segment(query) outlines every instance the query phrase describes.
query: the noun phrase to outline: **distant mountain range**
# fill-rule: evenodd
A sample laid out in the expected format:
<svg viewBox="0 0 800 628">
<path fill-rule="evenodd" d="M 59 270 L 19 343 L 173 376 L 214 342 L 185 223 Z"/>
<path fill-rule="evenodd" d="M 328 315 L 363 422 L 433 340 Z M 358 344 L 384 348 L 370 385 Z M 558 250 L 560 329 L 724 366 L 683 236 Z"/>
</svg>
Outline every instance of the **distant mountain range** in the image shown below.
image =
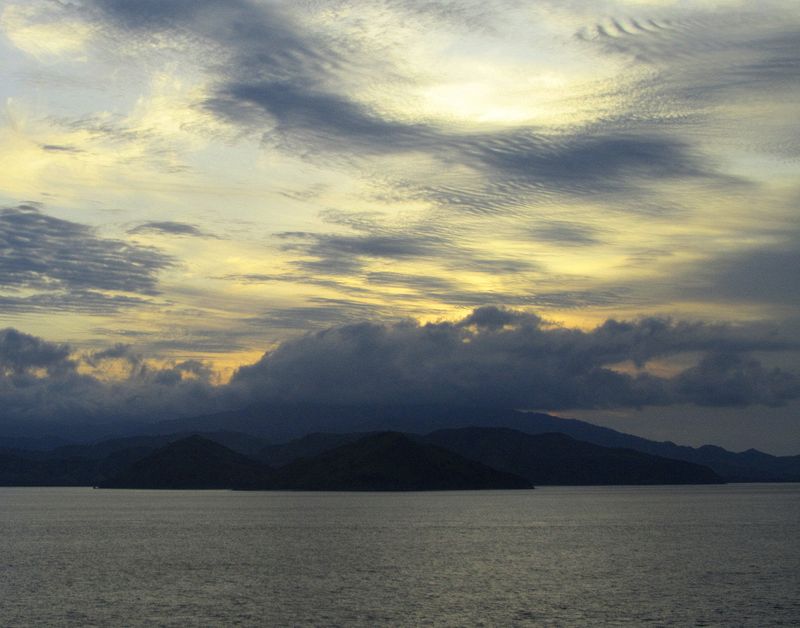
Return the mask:
<svg viewBox="0 0 800 628">
<path fill-rule="evenodd" d="M 707 467 L 727 482 L 800 481 L 800 456 L 774 456 L 754 450 L 736 453 L 710 445 L 697 448 L 677 445 L 671 442 L 657 442 L 577 420 L 560 418 L 545 414 L 490 408 L 439 406 L 381 406 L 335 407 L 311 405 L 253 407 L 239 412 L 223 413 L 137 426 L 125 426 L 112 438 L 99 439 L 93 444 L 58 445 L 64 436 L 0 438 L 0 483 L 42 484 L 48 477 L 51 484 L 95 484 L 110 477 L 132 461 L 185 436 L 199 434 L 259 462 L 279 468 L 299 458 L 310 458 L 374 432 L 401 431 L 440 446 L 436 432 L 457 430 L 462 440 L 449 443 L 450 450 L 498 469 L 520 474 L 521 465 L 510 470 L 501 463 L 509 457 L 519 461 L 525 456 L 544 461 L 551 452 L 559 451 L 560 472 L 528 479 L 537 483 L 645 483 L 631 475 L 615 479 L 615 469 L 623 465 L 628 474 L 637 464 L 646 469 L 645 459 L 632 455 L 630 451 Z M 465 427 L 517 430 L 512 441 L 528 442 L 525 437 L 540 434 L 562 434 L 585 444 L 580 453 L 571 448 L 569 455 L 583 460 L 580 470 L 594 468 L 594 474 L 566 470 L 578 468 L 553 436 L 549 447 L 520 453 L 508 444 L 502 455 L 492 452 L 503 432 L 482 432 L 480 438 L 467 439 Z M 602 455 L 586 445 L 628 450 L 627 454 Z M 647 472 L 650 478 L 673 477 L 653 463 Z M 590 462 L 594 456 L 603 464 Z"/>
<path fill-rule="evenodd" d="M 226 488 L 276 490 L 428 490 L 528 488 L 535 484 L 680 484 L 719 483 L 723 480 L 709 468 L 625 449 L 603 447 L 580 442 L 561 434 L 531 435 L 505 428 L 465 428 L 439 431 L 424 436 L 389 432 L 341 434 L 315 434 L 278 446 L 262 444 L 259 451 L 250 456 L 221 444 L 246 445 L 251 454 L 259 439 L 223 432 L 189 436 L 181 435 L 118 439 L 85 446 L 62 447 L 50 452 L 0 452 L 0 485 L 93 485 L 112 488 Z"/>
<path fill-rule="evenodd" d="M 516 475 L 495 470 L 441 448 L 421 443 L 400 433 L 385 432 L 363 436 L 355 441 L 327 451 L 312 459 L 299 459 L 279 469 L 258 462 L 205 438 L 193 436 L 173 442 L 151 453 L 100 484 L 101 488 L 191 489 L 229 488 L 243 490 L 396 491 L 482 489 L 511 489 L 532 488 L 528 481 Z"/>
<path fill-rule="evenodd" d="M 507 427 L 531 434 L 563 433 L 577 440 L 606 447 L 626 448 L 663 457 L 708 466 L 728 482 L 768 482 L 800 481 L 800 456 L 774 456 L 752 449 L 738 454 L 712 445 L 697 448 L 650 440 L 578 420 L 561 418 L 546 414 L 487 407 L 468 407 L 435 405 L 331 406 L 303 404 L 255 406 L 240 411 L 173 420 L 139 427 L 134 433 L 181 433 L 227 431 L 242 432 L 263 438 L 273 443 L 282 443 L 317 432 L 356 433 L 390 430 L 421 434 L 443 429 L 470 427 Z"/>
</svg>

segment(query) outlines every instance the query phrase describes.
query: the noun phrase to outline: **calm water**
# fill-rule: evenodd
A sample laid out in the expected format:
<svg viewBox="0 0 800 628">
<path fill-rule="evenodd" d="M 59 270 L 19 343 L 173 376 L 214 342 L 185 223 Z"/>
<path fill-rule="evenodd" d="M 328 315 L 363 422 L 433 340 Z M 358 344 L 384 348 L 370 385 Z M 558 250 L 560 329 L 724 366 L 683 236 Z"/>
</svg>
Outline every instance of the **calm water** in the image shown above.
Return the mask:
<svg viewBox="0 0 800 628">
<path fill-rule="evenodd" d="M 737 625 L 800 625 L 800 484 L 635 488 L 541 488 L 536 491 L 381 494 L 106 491 L 86 489 L 0 489 L 0 626 L 48 625 L 199 625 L 470 625 Z"/>
</svg>

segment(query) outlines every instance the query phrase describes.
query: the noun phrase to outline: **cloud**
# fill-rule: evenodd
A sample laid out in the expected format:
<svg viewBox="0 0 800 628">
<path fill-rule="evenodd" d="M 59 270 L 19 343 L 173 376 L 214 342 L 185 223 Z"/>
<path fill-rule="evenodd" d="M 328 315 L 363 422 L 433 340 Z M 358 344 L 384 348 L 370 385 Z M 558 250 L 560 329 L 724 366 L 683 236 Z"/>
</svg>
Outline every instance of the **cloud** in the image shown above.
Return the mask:
<svg viewBox="0 0 800 628">
<path fill-rule="evenodd" d="M 478 308 L 456 321 L 421 324 L 410 320 L 386 320 L 388 314 L 359 303 L 331 303 L 321 298 L 313 307 L 276 309 L 250 321 L 253 330 L 262 325 L 293 330 L 316 326 L 322 329 L 285 341 L 255 363 L 240 367 L 229 384 L 217 384 L 209 365 L 192 359 L 159 365 L 127 344 L 78 355 L 68 345 L 49 342 L 13 329 L 0 330 L 0 422 L 6 425 L 41 422 L 122 424 L 236 409 L 266 403 L 311 403 L 341 405 L 421 404 L 426 403 L 548 409 L 623 408 L 688 404 L 739 408 L 756 404 L 777 406 L 800 397 L 800 379 L 794 371 L 764 366 L 753 354 L 797 350 L 799 344 L 772 330 L 755 326 L 738 327 L 647 318 L 634 321 L 610 320 L 590 331 L 554 326 L 533 313 L 490 306 Z M 696 362 L 670 377 L 656 375 L 646 368 L 651 361 L 700 354 Z M 100 374 L 110 372 L 103 362 L 117 360 L 126 365 L 117 379 L 99 379 Z M 641 369 L 622 371 L 614 365 L 635 362 Z M 342 322 L 358 317 L 384 321 L 349 324 Z"/>
<path fill-rule="evenodd" d="M 151 233 L 180 236 L 188 236 L 208 238 L 217 238 L 214 235 L 206 232 L 195 225 L 186 223 L 171 221 L 148 221 L 128 230 L 129 234 Z"/>
<path fill-rule="evenodd" d="M 215 7 L 218 3 L 212 0 L 95 0 L 94 4 L 122 25 L 129 28 L 136 28 L 159 29 L 176 27 Z M 234 7 L 243 4 L 234 0 L 228 3 Z"/>
<path fill-rule="evenodd" d="M 594 246 L 602 243 L 597 234 L 597 230 L 589 226 L 565 221 L 544 221 L 532 231 L 532 236 L 537 240 L 545 242 L 554 243 L 564 246 Z"/>
<path fill-rule="evenodd" d="M 770 406 L 779 406 L 785 404 L 787 400 L 800 398 L 800 378 L 778 368 L 769 369 L 753 358 L 730 353 L 719 352 L 704 357 L 699 364 L 686 370 L 679 375 L 675 384 L 676 389 L 680 395 L 700 405 L 717 406 L 745 406 L 755 404 Z"/>
<path fill-rule="evenodd" d="M 215 409 L 224 390 L 211 385 L 212 371 L 200 361 L 190 360 L 155 367 L 125 344 L 78 356 L 68 344 L 50 342 L 11 328 L 0 330 L 0 426 L 6 429 L 34 428 L 43 423 L 82 425 L 96 423 L 110 425 L 134 421 L 150 421 L 190 414 L 198 414 Z M 100 379 L 92 374 L 82 373 L 78 368 L 81 362 L 91 367 L 101 367 L 106 360 L 124 360 L 128 365 L 127 376 L 113 380 Z"/>
<path fill-rule="evenodd" d="M 126 30 L 129 38 L 168 31 L 192 49 L 196 59 L 214 59 L 204 64 L 212 80 L 202 106 L 218 118 L 249 133 L 258 133 L 266 144 L 328 165 L 332 155 L 357 163 L 374 156 L 425 156 L 444 168 L 470 172 L 468 185 L 447 175 L 444 182 L 434 182 L 427 177 L 402 177 L 405 197 L 417 197 L 441 207 L 476 213 L 505 211 L 549 199 L 554 195 L 595 195 L 600 193 L 624 196 L 652 180 L 702 179 L 722 182 L 716 168 L 693 144 L 662 128 L 668 112 L 647 122 L 633 110 L 590 126 L 565 125 L 549 129 L 529 123 L 489 130 L 486 125 L 468 128 L 394 112 L 363 97 L 378 78 L 383 85 L 392 75 L 412 86 L 420 77 L 404 76 L 391 55 L 380 56 L 364 45 L 362 30 L 340 31 L 317 14 L 314 5 L 290 7 L 270 3 L 214 2 L 95 0 L 94 4 L 105 23 Z M 432 28 L 431 20 L 448 19 L 438 26 L 486 24 L 487 7 L 474 4 L 433 7 L 426 3 L 376 3 L 369 6 L 368 15 L 387 13 L 419 20 L 421 28 Z"/>
<path fill-rule="evenodd" d="M 258 315 L 245 319 L 245 323 L 255 328 L 278 330 L 305 331 L 311 329 L 327 328 L 334 325 L 342 325 L 349 321 L 356 319 L 370 319 L 389 320 L 399 318 L 386 309 L 369 303 L 345 299 L 335 299 L 320 297 L 313 297 L 309 299 L 310 305 L 291 307 L 274 307 Z"/>
<path fill-rule="evenodd" d="M 103 362 L 109 360 L 117 360 L 122 359 L 133 365 L 139 364 L 142 360 L 142 356 L 134 353 L 130 344 L 118 343 L 107 349 L 88 352 L 83 355 L 83 360 L 89 365 L 93 367 L 97 367 Z"/>
<path fill-rule="evenodd" d="M 631 95 L 627 117 L 649 117 L 653 120 L 681 119 L 702 121 L 704 134 L 708 137 L 716 133 L 721 143 L 739 142 L 741 147 L 783 157 L 796 157 L 800 152 L 800 142 L 790 126 L 786 113 L 797 99 L 800 74 L 800 26 L 795 11 L 787 10 L 786 5 L 773 4 L 765 10 L 754 12 L 747 9 L 726 11 L 698 10 L 669 15 L 662 13 L 662 18 L 612 18 L 579 31 L 576 37 L 611 56 L 632 60 L 634 69 L 645 68 L 647 72 L 629 77 L 628 91 Z M 742 124 L 742 120 L 752 120 L 755 114 L 758 124 Z"/>
<path fill-rule="evenodd" d="M 601 47 L 608 53 L 625 55 L 643 63 L 662 68 L 672 83 L 666 86 L 673 89 L 680 87 L 683 95 L 698 97 L 718 96 L 726 90 L 747 90 L 780 84 L 792 77 L 797 78 L 800 53 L 797 46 L 800 34 L 795 13 L 773 8 L 768 12 L 731 11 L 727 14 L 697 11 L 683 14 L 679 19 L 665 20 L 610 19 L 579 31 L 576 37 Z"/>
<path fill-rule="evenodd" d="M 44 144 L 40 146 L 44 150 L 48 152 L 73 153 L 78 153 L 83 152 L 82 149 L 72 146 L 64 145 L 48 144 Z"/>
<path fill-rule="evenodd" d="M 0 329 L 0 375 L 19 375 L 35 369 L 45 369 L 51 374 L 74 369 L 75 363 L 69 359 L 70 351 L 68 345 L 48 342 L 34 336 L 20 332 L 12 328 Z"/>
<path fill-rule="evenodd" d="M 420 324 L 413 322 L 344 324 L 285 342 L 254 365 L 240 368 L 231 384 L 262 401 L 311 402 L 336 404 L 441 403 L 490 405 L 552 409 L 620 407 L 690 403 L 709 405 L 781 404 L 800 395 L 797 376 L 787 371 L 765 369 L 747 352 L 789 350 L 797 344 L 748 329 L 655 319 L 626 322 L 611 320 L 590 332 L 550 326 L 534 314 L 483 306 L 458 322 Z M 644 368 L 650 360 L 699 351 L 709 357 L 673 378 L 658 377 L 643 369 L 631 375 L 611 367 L 629 360 Z M 735 397 L 725 394 L 738 377 L 748 384 Z M 716 362 L 713 355 L 735 355 L 740 361 L 732 364 Z M 703 386 L 702 381 L 715 382 L 715 386 Z"/>
<path fill-rule="evenodd" d="M 796 270 L 800 265 L 800 242 L 796 228 L 786 224 L 781 235 L 760 233 L 757 227 L 746 239 L 765 240 L 769 242 L 755 247 L 746 240 L 739 248 L 727 248 L 721 251 L 703 251 L 696 260 L 689 262 L 676 261 L 668 267 L 668 278 L 659 280 L 635 280 L 627 285 L 632 294 L 649 295 L 657 300 L 674 302 L 687 301 L 749 306 L 756 305 L 779 313 L 783 311 L 791 315 L 800 303 L 800 285 Z"/>
<path fill-rule="evenodd" d="M 435 131 L 425 125 L 399 122 L 384 118 L 345 95 L 323 92 L 313 85 L 282 83 L 245 83 L 224 85 L 206 104 L 208 108 L 230 120 L 245 123 L 270 124 L 274 126 L 267 134 L 284 146 L 296 145 L 293 135 L 302 136 L 305 153 L 311 147 L 340 152 L 343 148 L 348 152 L 395 153 L 424 148 L 437 140 Z"/>
<path fill-rule="evenodd" d="M 734 301 L 777 304 L 792 306 L 800 306 L 800 282 L 797 271 L 800 266 L 800 239 L 796 239 L 792 242 L 718 255 L 696 270 L 694 276 L 696 280 L 705 284 L 699 291 L 705 292 L 709 298 L 730 302 Z"/>
<path fill-rule="evenodd" d="M 114 239 L 100 237 L 88 226 L 47 215 L 30 204 L 0 210 L 0 288 L 6 292 L 0 295 L 0 303 L 10 310 L 19 311 L 40 309 L 78 311 L 91 313 L 112 312 L 120 308 L 147 304 L 148 298 L 158 294 L 158 273 L 174 264 L 172 257 L 154 248 L 137 245 Z"/>
<path fill-rule="evenodd" d="M 441 248 L 442 242 L 441 238 L 430 235 L 399 233 L 378 233 L 363 235 L 348 235 L 305 233 L 290 233 L 278 234 L 279 238 L 291 241 L 283 246 L 283 250 L 290 251 L 298 250 L 323 262 L 336 266 L 341 263 L 364 257 L 398 259 L 431 256 Z"/>
</svg>

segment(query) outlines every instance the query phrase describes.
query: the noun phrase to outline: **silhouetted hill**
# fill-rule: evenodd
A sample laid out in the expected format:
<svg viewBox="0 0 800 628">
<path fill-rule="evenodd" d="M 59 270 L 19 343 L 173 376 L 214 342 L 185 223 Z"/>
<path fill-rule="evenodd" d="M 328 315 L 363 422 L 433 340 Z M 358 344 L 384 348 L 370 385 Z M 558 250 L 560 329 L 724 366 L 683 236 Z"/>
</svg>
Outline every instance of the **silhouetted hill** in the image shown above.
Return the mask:
<svg viewBox="0 0 800 628">
<path fill-rule="evenodd" d="M 198 436 L 217 443 L 250 457 L 254 457 L 269 444 L 267 440 L 247 434 L 227 431 L 199 432 L 190 431 L 177 433 L 134 436 L 104 440 L 89 444 L 73 444 L 58 447 L 41 455 L 51 458 L 81 458 L 99 460 L 123 450 L 135 449 L 147 452 L 153 451 L 170 443 L 192 436 Z"/>
<path fill-rule="evenodd" d="M 356 441 L 335 448 L 310 459 L 300 459 L 278 470 L 277 487 L 304 490 L 335 490 L 372 491 L 395 490 L 399 491 L 533 488 L 528 481 L 516 475 L 499 471 L 441 448 L 417 442 L 406 435 L 394 432 L 385 432 L 366 436 Z"/>
<path fill-rule="evenodd" d="M 563 433 L 578 440 L 606 447 L 632 449 L 640 452 L 707 466 L 727 481 L 800 481 L 800 456 L 777 457 L 754 450 L 736 453 L 710 445 L 698 448 L 682 446 L 669 442 L 656 442 L 578 420 L 495 408 L 440 406 L 433 405 L 334 407 L 310 405 L 255 406 L 241 412 L 196 417 L 139 427 L 154 430 L 150 434 L 138 433 L 90 444 L 61 446 L 49 451 L 13 449 L 0 450 L 0 485 L 75 485 L 96 484 L 116 474 L 126 464 L 167 444 L 191 434 L 200 434 L 258 461 L 278 466 L 300 457 L 310 457 L 339 445 L 354 441 L 368 433 L 390 430 L 423 433 L 471 426 L 512 428 L 528 434 Z M 40 449 L 47 439 L 26 440 L 15 437 L 8 444 L 31 445 L 31 449 Z M 270 445 L 288 434 L 306 437 L 278 445 Z M 321 430 L 335 430 L 341 433 L 319 433 Z"/>
<path fill-rule="evenodd" d="M 220 489 L 238 487 L 249 487 L 268 484 L 272 476 L 272 469 L 213 441 L 195 435 L 171 443 L 138 460 L 100 486 L 104 488 L 183 489 Z"/>
<path fill-rule="evenodd" d="M 721 483 L 722 479 L 708 467 L 621 448 L 610 448 L 578 441 L 564 434 L 552 433 L 533 435 L 506 428 L 463 428 L 433 432 L 425 437 L 425 441 L 450 450 L 494 468 L 523 476 L 535 484 L 550 485 L 685 484 Z"/>
<path fill-rule="evenodd" d="M 578 440 L 608 447 L 622 447 L 668 458 L 708 466 L 725 480 L 729 482 L 747 482 L 800 481 L 800 456 L 774 456 L 752 449 L 738 453 L 732 452 L 716 446 L 708 445 L 697 448 L 678 445 L 669 441 L 658 442 L 573 419 L 565 419 L 538 413 L 519 413 L 526 419 L 518 429 L 532 434 L 554 432 L 566 434 Z"/>
<path fill-rule="evenodd" d="M 736 453 L 712 446 L 696 448 L 677 445 L 671 442 L 657 442 L 578 420 L 561 418 L 545 414 L 489 407 L 434 405 L 411 405 L 326 406 L 312 404 L 276 405 L 253 406 L 240 411 L 174 420 L 148 426 L 148 430 L 162 432 L 232 430 L 250 433 L 277 442 L 286 441 L 316 432 L 360 433 L 390 430 L 406 432 L 427 433 L 438 430 L 473 426 L 488 427 L 506 427 L 532 434 L 557 432 L 566 434 L 577 440 L 603 446 L 633 449 L 642 452 L 710 467 L 727 481 L 800 481 L 800 456 L 774 456 L 753 450 Z"/>
<path fill-rule="evenodd" d="M 288 442 L 274 445 L 267 445 L 258 452 L 257 459 L 273 467 L 281 467 L 301 458 L 311 458 L 342 445 L 356 441 L 369 434 L 361 433 L 347 433 L 343 434 L 331 433 L 313 433 Z"/>
</svg>

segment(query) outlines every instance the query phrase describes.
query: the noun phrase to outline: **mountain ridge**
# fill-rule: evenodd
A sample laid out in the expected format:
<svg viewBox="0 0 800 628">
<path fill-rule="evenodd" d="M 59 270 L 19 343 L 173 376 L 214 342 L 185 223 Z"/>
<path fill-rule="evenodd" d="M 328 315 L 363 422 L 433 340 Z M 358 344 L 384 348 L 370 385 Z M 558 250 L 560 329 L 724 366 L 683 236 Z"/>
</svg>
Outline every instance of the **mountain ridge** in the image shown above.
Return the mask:
<svg viewBox="0 0 800 628">
<path fill-rule="evenodd" d="M 800 481 L 800 456 L 774 456 L 751 448 L 742 452 L 732 452 L 714 445 L 705 445 L 697 448 L 666 441 L 655 441 L 576 419 L 557 417 L 541 413 L 482 407 L 422 405 L 388 406 L 322 406 L 317 404 L 253 406 L 243 410 L 192 417 L 138 426 L 127 425 L 115 431 L 114 437 L 119 438 L 145 434 L 150 438 L 193 433 L 246 433 L 233 437 L 251 445 L 247 455 L 258 457 L 258 451 L 270 447 L 276 452 L 297 438 L 326 433 L 348 434 L 390 430 L 417 433 L 429 433 L 437 430 L 471 426 L 484 427 L 508 427 L 530 434 L 553 432 L 564 433 L 578 440 L 606 447 L 621 447 L 668 458 L 708 466 L 729 482 L 775 482 Z M 42 441 L 36 441 L 35 446 L 43 460 L 51 456 L 41 449 Z"/>
</svg>

